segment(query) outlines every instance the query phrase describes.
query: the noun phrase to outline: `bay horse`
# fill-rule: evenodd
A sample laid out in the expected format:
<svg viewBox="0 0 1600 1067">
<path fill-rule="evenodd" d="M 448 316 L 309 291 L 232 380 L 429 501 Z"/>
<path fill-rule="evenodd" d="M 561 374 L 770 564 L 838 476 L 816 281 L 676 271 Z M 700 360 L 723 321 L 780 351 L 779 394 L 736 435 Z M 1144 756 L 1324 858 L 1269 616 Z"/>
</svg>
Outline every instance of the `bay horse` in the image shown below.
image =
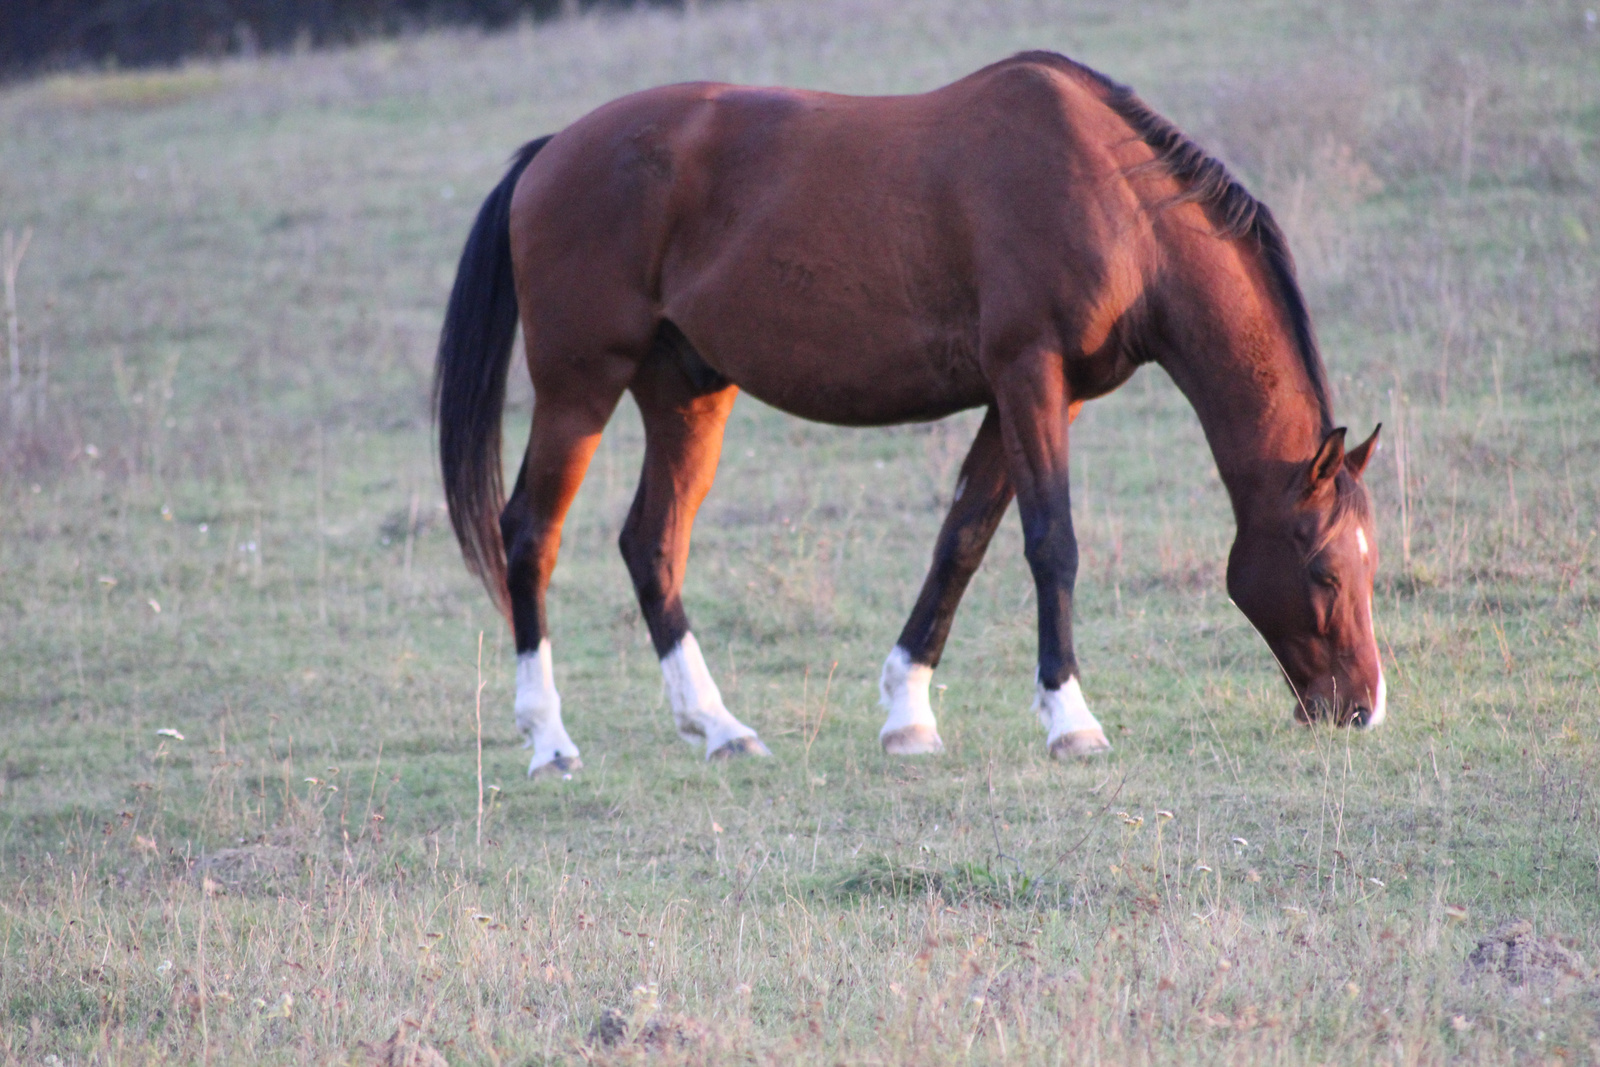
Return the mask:
<svg viewBox="0 0 1600 1067">
<path fill-rule="evenodd" d="M 619 543 L 661 666 L 678 733 L 712 757 L 768 753 L 755 731 L 727 711 L 681 603 L 693 519 L 713 480 L 728 416 L 739 389 L 802 419 L 870 427 L 987 409 L 959 476 L 919 597 L 881 672 L 882 749 L 903 756 L 943 749 L 928 694 L 959 600 L 1014 496 L 1037 595 L 1038 663 L 1035 704 L 1053 758 L 1093 755 L 1111 747 L 1083 697 L 1072 636 L 1076 549 L 1068 487 L 1069 427 L 1084 402 L 1109 394 L 1146 362 L 1162 366 L 1196 410 L 1237 519 L 1226 579 L 1230 598 L 1265 638 L 1294 694 L 1296 719 L 1372 727 L 1385 717 L 1385 684 L 1373 627 L 1372 596 L 1378 557 L 1371 502 L 1361 480 L 1378 434 L 1350 450 L 1332 418 L 1327 380 L 1285 238 L 1271 216 L 1225 169 L 1125 87 L 1061 55 L 1028 51 L 925 94 L 873 98 L 705 83 L 671 85 L 628 95 L 523 148 L 480 210 L 463 252 L 439 343 L 433 399 L 448 510 L 465 558 L 511 622 L 517 650 L 515 718 L 533 752 L 529 774 L 581 767 L 554 684 L 546 598 L 563 522 L 605 426 L 625 391 L 637 402 L 646 436 L 642 476 Z M 535 396 L 529 445 L 509 501 L 504 496 L 499 452 L 506 379 L 519 322 Z"/>
</svg>

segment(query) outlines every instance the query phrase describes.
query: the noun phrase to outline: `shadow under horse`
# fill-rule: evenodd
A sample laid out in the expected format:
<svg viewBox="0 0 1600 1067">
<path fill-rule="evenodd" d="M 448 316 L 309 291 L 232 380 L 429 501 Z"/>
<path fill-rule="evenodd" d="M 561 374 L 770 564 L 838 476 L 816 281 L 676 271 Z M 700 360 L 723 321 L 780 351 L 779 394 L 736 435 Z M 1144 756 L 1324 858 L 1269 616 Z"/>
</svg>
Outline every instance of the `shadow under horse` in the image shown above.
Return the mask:
<svg viewBox="0 0 1600 1067">
<path fill-rule="evenodd" d="M 1082 692 L 1071 632 L 1077 557 L 1068 486 L 1069 427 L 1083 403 L 1113 391 L 1146 362 L 1161 365 L 1197 411 L 1238 523 L 1227 571 L 1228 594 L 1266 639 L 1294 693 L 1296 718 L 1374 727 L 1385 715 L 1385 684 L 1371 616 L 1378 547 L 1362 475 L 1378 435 L 1347 451 L 1286 242 L 1269 212 L 1220 165 L 1124 87 L 1060 55 L 1030 51 L 923 95 L 871 98 L 703 83 L 659 87 L 610 102 L 557 134 L 527 144 L 482 208 L 463 252 L 439 346 L 434 396 L 446 500 L 465 557 L 512 623 L 518 655 L 515 716 L 533 751 L 530 775 L 581 767 L 554 684 L 546 600 L 563 521 L 606 425 L 625 391 L 634 395 L 646 434 L 642 477 L 619 542 L 662 668 L 678 732 L 712 757 L 767 753 L 755 731 L 728 712 L 689 625 L 681 597 L 694 515 L 713 482 L 727 419 L 739 389 L 800 418 L 855 427 L 904 423 L 985 407 L 919 597 L 882 671 L 883 749 L 901 756 L 942 750 L 928 691 L 959 601 L 1010 501 L 1017 500 L 1039 609 L 1035 708 L 1052 757 L 1090 756 L 1110 747 Z M 519 322 L 535 396 L 527 453 L 509 500 L 504 495 L 499 453 L 506 378 Z"/>
</svg>

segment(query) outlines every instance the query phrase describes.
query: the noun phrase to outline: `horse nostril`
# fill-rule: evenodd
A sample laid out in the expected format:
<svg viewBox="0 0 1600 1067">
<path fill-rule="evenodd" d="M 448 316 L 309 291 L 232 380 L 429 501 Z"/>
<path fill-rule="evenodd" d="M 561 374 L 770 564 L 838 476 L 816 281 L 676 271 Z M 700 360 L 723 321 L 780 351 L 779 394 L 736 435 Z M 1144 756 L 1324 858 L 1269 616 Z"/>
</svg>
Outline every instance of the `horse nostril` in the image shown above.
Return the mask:
<svg viewBox="0 0 1600 1067">
<path fill-rule="evenodd" d="M 1371 708 L 1364 706 L 1357 706 L 1354 711 L 1351 720 L 1351 725 L 1360 728 L 1365 728 L 1370 724 L 1372 713 Z"/>
</svg>

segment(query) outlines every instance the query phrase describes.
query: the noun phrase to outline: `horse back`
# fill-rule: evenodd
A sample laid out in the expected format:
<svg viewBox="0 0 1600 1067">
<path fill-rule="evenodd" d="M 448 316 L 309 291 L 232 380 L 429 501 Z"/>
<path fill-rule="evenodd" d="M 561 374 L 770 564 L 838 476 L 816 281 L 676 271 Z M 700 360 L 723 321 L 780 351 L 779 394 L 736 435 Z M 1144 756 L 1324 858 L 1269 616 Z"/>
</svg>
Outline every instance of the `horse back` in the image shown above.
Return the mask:
<svg viewBox="0 0 1600 1067">
<path fill-rule="evenodd" d="M 1085 387 L 1132 373 L 1120 348 L 1107 357 L 1118 323 L 1138 301 L 1154 260 L 1149 224 L 1128 177 L 1150 153 L 1073 72 L 1018 57 L 931 93 L 897 97 L 865 97 L 699 83 L 651 89 L 608 104 L 557 135 L 524 174 L 511 205 L 514 255 L 537 388 L 542 360 L 558 368 L 598 345 L 617 349 L 644 343 L 668 319 L 717 372 L 779 408 L 824 421 L 866 424 L 934 417 L 991 400 L 983 351 L 1027 331 L 1085 367 Z"/>
</svg>

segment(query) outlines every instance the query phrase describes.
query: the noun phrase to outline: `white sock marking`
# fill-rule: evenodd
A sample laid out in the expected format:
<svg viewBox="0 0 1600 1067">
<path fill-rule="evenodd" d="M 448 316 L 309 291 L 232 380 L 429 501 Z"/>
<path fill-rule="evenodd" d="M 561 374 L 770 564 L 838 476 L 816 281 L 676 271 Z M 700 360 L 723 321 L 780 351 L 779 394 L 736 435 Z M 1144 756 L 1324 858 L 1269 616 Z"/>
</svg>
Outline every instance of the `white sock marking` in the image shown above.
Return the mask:
<svg viewBox="0 0 1600 1067">
<path fill-rule="evenodd" d="M 1073 675 L 1061 688 L 1049 689 L 1037 682 L 1034 710 L 1047 730 L 1047 748 L 1064 735 L 1092 730 L 1104 734 L 1101 725 L 1088 708 L 1077 677 Z"/>
<path fill-rule="evenodd" d="M 514 707 L 516 726 L 526 735 L 525 747 L 534 749 L 529 768 L 530 774 L 559 757 L 576 758 L 580 752 L 566 732 L 561 718 L 561 701 L 553 680 L 553 659 L 549 639 L 543 639 L 536 651 L 519 654 L 517 662 L 517 683 Z"/>
<path fill-rule="evenodd" d="M 884 664 L 880 679 L 880 703 L 888 712 L 888 717 L 880 732 L 880 740 L 892 733 L 913 725 L 926 726 L 937 731 L 936 720 L 931 708 L 929 692 L 933 669 L 928 666 L 914 663 L 908 653 L 898 645 L 892 649 Z"/>
<path fill-rule="evenodd" d="M 686 632 L 678 645 L 660 662 L 679 737 L 692 744 L 705 743 L 707 759 L 730 741 L 743 737 L 756 737 L 756 731 L 742 723 L 729 713 L 706 664 L 697 641 L 692 633 Z"/>
</svg>

